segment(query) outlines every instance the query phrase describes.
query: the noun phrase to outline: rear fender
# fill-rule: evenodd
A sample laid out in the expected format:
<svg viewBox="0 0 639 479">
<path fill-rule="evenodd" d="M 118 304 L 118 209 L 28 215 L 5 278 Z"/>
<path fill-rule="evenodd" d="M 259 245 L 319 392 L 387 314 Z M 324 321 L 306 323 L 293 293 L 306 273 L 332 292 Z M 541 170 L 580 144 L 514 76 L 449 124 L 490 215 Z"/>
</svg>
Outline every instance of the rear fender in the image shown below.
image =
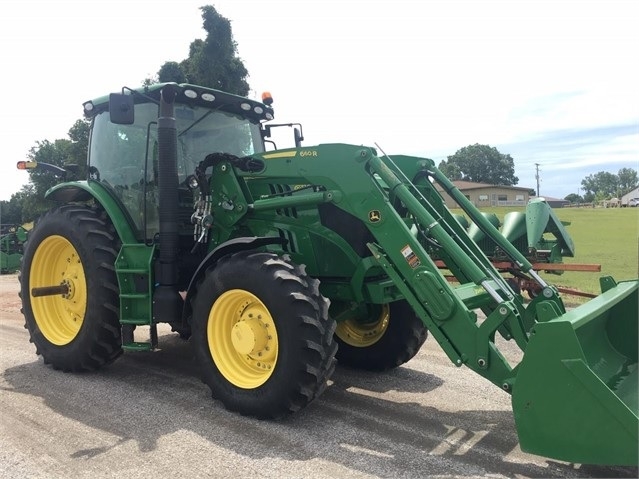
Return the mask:
<svg viewBox="0 0 639 479">
<path fill-rule="evenodd" d="M 100 183 L 93 181 L 89 182 L 85 181 L 76 181 L 74 182 L 67 182 L 56 185 L 46 192 L 45 197 L 60 203 L 65 204 L 76 202 L 85 203 L 95 200 L 101 205 L 110 219 L 122 243 L 137 243 L 138 241 L 133 227 L 124 213 L 124 209 L 119 203 Z"/>
</svg>

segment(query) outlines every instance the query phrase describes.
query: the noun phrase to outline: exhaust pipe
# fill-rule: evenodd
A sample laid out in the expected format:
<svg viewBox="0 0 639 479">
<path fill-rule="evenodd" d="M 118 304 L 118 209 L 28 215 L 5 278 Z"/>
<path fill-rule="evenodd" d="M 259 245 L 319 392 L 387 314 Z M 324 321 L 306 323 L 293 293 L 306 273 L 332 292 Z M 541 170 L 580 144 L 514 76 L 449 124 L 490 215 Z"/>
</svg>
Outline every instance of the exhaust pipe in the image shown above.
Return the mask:
<svg viewBox="0 0 639 479">
<path fill-rule="evenodd" d="M 177 286 L 178 278 L 177 262 L 178 252 L 178 186 L 177 161 L 177 129 L 174 111 L 174 101 L 177 94 L 177 87 L 173 85 L 166 85 L 161 92 L 158 122 L 158 136 L 159 212 L 159 227 L 160 249 L 159 260 L 156 264 L 156 281 L 157 285 L 153 297 L 153 312 L 154 322 L 170 322 L 180 318 L 183 304 L 183 300 L 179 294 Z"/>
</svg>

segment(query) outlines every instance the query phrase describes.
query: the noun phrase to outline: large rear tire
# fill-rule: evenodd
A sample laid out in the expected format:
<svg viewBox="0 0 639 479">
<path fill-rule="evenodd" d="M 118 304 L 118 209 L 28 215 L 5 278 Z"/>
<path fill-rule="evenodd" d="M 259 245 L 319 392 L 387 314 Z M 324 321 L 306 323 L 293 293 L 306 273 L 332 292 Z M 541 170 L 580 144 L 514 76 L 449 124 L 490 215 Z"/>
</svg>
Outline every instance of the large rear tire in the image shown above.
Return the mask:
<svg viewBox="0 0 639 479">
<path fill-rule="evenodd" d="M 340 322 L 337 326 L 335 335 L 339 346 L 337 356 L 338 364 L 357 369 L 373 371 L 383 371 L 395 368 L 407 362 L 415 356 L 427 338 L 427 329 L 406 301 L 398 301 L 385 305 L 373 305 L 372 309 L 376 316 L 372 322 L 365 322 L 349 319 Z"/>
<path fill-rule="evenodd" d="M 22 308 L 31 342 L 35 344 L 37 354 L 42 355 L 44 362 L 64 371 L 85 371 L 94 370 L 115 360 L 122 353 L 121 346 L 119 316 L 119 297 L 115 267 L 117 238 L 110 223 L 95 209 L 80 205 L 66 205 L 49 211 L 41 218 L 31 232 L 25 245 L 20 276 Z M 62 293 L 42 296 L 33 296 L 34 288 L 57 287 L 62 286 L 66 291 Z"/>
<path fill-rule="evenodd" d="M 319 281 L 308 277 L 303 268 L 292 264 L 287 259 L 267 252 L 240 252 L 224 257 L 214 266 L 208 269 L 199 283 L 193 300 L 192 339 L 195 354 L 205 383 L 210 387 L 213 397 L 221 401 L 227 409 L 262 419 L 277 419 L 297 411 L 309 404 L 323 391 L 335 366 L 335 354 L 337 346 L 333 338 L 335 323 L 328 316 L 328 302 L 319 292 Z"/>
</svg>

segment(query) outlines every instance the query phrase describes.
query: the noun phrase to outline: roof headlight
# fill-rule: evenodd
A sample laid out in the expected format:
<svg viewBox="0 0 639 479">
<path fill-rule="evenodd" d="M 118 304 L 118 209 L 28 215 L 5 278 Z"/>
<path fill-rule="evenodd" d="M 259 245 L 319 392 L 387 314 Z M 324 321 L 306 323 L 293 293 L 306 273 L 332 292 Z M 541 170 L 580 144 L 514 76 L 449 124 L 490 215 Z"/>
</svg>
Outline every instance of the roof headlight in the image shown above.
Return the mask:
<svg viewBox="0 0 639 479">
<path fill-rule="evenodd" d="M 205 101 L 209 102 L 213 102 L 215 100 L 215 96 L 211 93 L 206 92 L 201 95 L 201 98 Z"/>
<path fill-rule="evenodd" d="M 196 91 L 191 89 L 186 89 L 185 91 L 184 89 L 184 94 L 187 98 L 194 99 L 198 96 Z"/>
</svg>

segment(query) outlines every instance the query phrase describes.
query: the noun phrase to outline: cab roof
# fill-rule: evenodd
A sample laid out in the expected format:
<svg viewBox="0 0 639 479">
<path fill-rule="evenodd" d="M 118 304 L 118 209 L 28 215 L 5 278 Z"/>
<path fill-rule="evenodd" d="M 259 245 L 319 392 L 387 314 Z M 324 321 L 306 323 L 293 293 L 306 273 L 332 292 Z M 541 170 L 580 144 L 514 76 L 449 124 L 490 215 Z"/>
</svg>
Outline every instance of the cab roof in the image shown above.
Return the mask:
<svg viewBox="0 0 639 479">
<path fill-rule="evenodd" d="M 209 88 L 186 83 L 181 84 L 173 83 L 160 83 L 134 89 L 122 87 L 122 93 L 134 95 L 134 103 L 159 103 L 162 89 L 168 85 L 174 85 L 177 89 L 176 103 L 203 107 L 233 113 L 247 118 L 254 123 L 271 120 L 275 117 L 273 108 L 263 103 L 240 96 Z M 109 94 L 88 101 L 83 104 L 85 117 L 89 119 L 109 109 Z"/>
</svg>

